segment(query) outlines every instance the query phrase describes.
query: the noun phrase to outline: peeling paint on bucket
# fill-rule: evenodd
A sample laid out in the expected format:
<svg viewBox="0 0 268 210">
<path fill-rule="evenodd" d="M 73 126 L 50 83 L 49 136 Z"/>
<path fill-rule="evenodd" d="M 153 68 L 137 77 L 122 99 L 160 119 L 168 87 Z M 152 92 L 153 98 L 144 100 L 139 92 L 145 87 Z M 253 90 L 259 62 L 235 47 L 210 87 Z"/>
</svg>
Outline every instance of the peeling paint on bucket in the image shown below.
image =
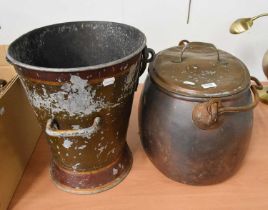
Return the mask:
<svg viewBox="0 0 268 210">
<path fill-rule="evenodd" d="M 51 174 L 53 180 L 59 188 L 69 192 L 84 194 L 104 191 L 114 186 L 126 177 L 131 167 L 132 161 L 132 156 L 126 141 L 127 128 L 132 105 L 134 91 L 138 83 L 138 77 L 144 70 L 148 62 L 145 51 L 147 49 L 145 45 L 146 41 L 144 34 L 135 28 L 122 24 L 116 23 L 92 21 L 93 22 L 78 22 L 58 24 L 37 29 L 24 35 L 11 44 L 9 48 L 7 58 L 15 66 L 31 104 L 42 127 L 46 131 L 47 141 L 52 151 Z"/>
</svg>

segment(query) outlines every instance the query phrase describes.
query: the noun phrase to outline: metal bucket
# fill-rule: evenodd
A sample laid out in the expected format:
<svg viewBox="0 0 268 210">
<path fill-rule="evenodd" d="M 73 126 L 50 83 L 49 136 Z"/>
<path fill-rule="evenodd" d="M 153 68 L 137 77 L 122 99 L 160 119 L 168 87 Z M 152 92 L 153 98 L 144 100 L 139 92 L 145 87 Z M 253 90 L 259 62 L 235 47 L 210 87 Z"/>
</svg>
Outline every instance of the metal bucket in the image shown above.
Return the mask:
<svg viewBox="0 0 268 210">
<path fill-rule="evenodd" d="M 104 191 L 116 185 L 126 177 L 132 165 L 132 156 L 126 141 L 127 128 L 132 105 L 133 95 L 138 83 L 138 79 L 145 69 L 148 62 L 152 60 L 154 54 L 153 50 L 146 48 L 146 37 L 142 32 L 133 27 L 118 23 L 93 21 L 95 22 L 71 22 L 47 26 L 32 31 L 22 36 L 13 42 L 8 49 L 7 60 L 14 65 L 16 70 L 19 75 L 30 102 L 42 127 L 45 131 L 52 154 L 52 158 L 50 170 L 51 176 L 54 182 L 59 188 L 69 192 L 87 194 Z"/>
</svg>

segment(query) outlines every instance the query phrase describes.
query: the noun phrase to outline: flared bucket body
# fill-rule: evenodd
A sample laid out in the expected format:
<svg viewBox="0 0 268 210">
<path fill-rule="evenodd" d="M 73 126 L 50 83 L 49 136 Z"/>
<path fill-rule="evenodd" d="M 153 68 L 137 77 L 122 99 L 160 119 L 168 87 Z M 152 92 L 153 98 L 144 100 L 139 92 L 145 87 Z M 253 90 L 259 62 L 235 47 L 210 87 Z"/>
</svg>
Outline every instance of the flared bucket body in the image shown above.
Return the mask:
<svg viewBox="0 0 268 210">
<path fill-rule="evenodd" d="M 144 68 L 144 53 L 146 40 L 144 34 L 130 26 L 118 23 L 104 22 L 72 22 L 43 27 L 30 32 L 15 40 L 9 47 L 7 59 L 15 66 L 30 102 L 39 121 L 46 134 L 48 143 L 52 153 L 52 158 L 50 170 L 52 178 L 56 185 L 65 191 L 77 193 L 96 193 L 113 187 L 125 177 L 131 168 L 132 156 L 126 141 L 127 129 L 132 106 L 133 94 L 137 86 L 139 76 Z"/>
</svg>

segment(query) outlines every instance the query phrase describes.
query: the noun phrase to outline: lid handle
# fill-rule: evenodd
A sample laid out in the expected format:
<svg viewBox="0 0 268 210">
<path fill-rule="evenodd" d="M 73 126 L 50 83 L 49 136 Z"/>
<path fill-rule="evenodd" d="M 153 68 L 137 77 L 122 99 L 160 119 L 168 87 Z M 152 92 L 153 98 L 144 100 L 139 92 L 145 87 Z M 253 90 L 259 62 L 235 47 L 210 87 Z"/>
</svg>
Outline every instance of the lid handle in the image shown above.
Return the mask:
<svg viewBox="0 0 268 210">
<path fill-rule="evenodd" d="M 183 46 L 182 51 L 181 49 L 181 53 L 179 59 L 180 64 L 183 60 L 183 55 L 186 50 L 193 47 L 193 45 L 206 45 L 204 46 L 209 47 L 215 49 L 215 50 L 217 54 L 217 59 L 218 63 L 220 61 L 220 57 L 218 49 L 215 47 L 216 46 L 210 43 L 196 42 L 190 42 L 186 40 L 182 40 L 179 44 L 179 46 Z"/>
</svg>

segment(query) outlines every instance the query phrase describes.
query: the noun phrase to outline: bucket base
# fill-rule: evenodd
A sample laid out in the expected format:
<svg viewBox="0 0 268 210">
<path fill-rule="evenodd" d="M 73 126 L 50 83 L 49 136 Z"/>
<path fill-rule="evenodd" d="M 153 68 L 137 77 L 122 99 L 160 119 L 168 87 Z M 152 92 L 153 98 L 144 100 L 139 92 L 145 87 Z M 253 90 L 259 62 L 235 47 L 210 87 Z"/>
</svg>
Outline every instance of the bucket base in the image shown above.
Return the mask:
<svg viewBox="0 0 268 210">
<path fill-rule="evenodd" d="M 77 194 L 93 194 L 105 191 L 115 186 L 121 182 L 128 174 L 131 168 L 133 160 L 131 152 L 127 145 L 124 151 L 121 156 L 121 157 L 111 164 L 103 168 L 97 170 L 85 172 L 79 172 L 63 168 L 58 165 L 53 161 L 52 161 L 50 169 L 50 174 L 53 181 L 58 188 L 64 191 Z"/>
</svg>

